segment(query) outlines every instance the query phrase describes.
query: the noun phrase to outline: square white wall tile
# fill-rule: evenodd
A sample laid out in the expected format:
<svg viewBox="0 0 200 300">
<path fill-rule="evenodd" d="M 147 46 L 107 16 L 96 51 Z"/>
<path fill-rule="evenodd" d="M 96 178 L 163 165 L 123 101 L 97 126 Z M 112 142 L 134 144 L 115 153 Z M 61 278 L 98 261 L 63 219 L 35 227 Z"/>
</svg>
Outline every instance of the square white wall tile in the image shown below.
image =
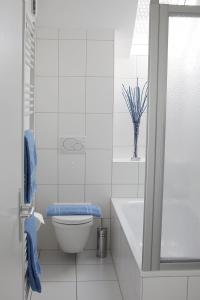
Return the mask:
<svg viewBox="0 0 200 300">
<path fill-rule="evenodd" d="M 59 80 L 59 111 L 63 113 L 63 112 L 78 113 L 84 113 L 85 111 L 85 78 L 83 77 L 60 77 Z"/>
<path fill-rule="evenodd" d="M 96 249 L 97 245 L 97 226 L 98 228 L 101 224 L 100 219 L 94 219 L 93 225 L 90 236 L 85 249 L 88 250 L 92 250 Z M 110 219 L 103 219 L 103 225 L 105 228 L 106 226 L 108 230 L 107 241 L 107 247 L 109 250 L 110 246 Z"/>
<path fill-rule="evenodd" d="M 78 40 L 82 40 L 86 39 L 86 32 L 85 30 L 77 29 L 60 29 L 59 32 L 59 39 L 65 39 L 63 40 L 67 39 L 72 40 L 70 39 Z"/>
<path fill-rule="evenodd" d="M 148 76 L 148 56 L 137 56 L 137 77 L 142 78 L 146 80 L 147 80 Z"/>
<path fill-rule="evenodd" d="M 113 121 L 112 114 L 87 114 L 86 117 L 86 146 L 87 148 L 100 149 L 100 148 L 105 149 L 112 149 L 112 129 Z"/>
<path fill-rule="evenodd" d="M 115 113 L 114 116 L 114 137 L 113 135 L 114 141 L 114 146 L 129 146 L 133 145 L 134 141 L 134 134 L 133 127 L 130 115 L 129 113 Z"/>
<path fill-rule="evenodd" d="M 130 57 L 132 58 L 116 58 L 115 63 L 115 77 L 122 78 L 136 78 L 137 76 L 137 57 L 135 56 Z"/>
<path fill-rule="evenodd" d="M 56 184 L 58 180 L 57 179 L 57 150 L 38 150 L 38 164 L 37 179 L 37 183 L 40 184 Z"/>
<path fill-rule="evenodd" d="M 114 43 L 110 41 L 87 41 L 87 75 L 90 76 L 108 76 L 113 77 L 114 75 Z"/>
<path fill-rule="evenodd" d="M 85 170 L 85 155 L 81 154 L 77 154 L 73 155 L 69 154 L 60 154 L 59 157 L 59 183 L 62 184 L 84 184 Z"/>
<path fill-rule="evenodd" d="M 62 137 L 84 137 L 85 135 L 85 115 L 83 114 L 67 114 L 63 113 L 59 115 L 59 136 Z"/>
<path fill-rule="evenodd" d="M 58 74 L 58 41 L 56 40 L 37 40 L 36 60 L 36 75 L 41 76 L 57 76 Z"/>
<path fill-rule="evenodd" d="M 105 150 L 87 150 L 86 153 L 86 184 L 110 184 L 111 182 L 112 152 L 113 151 Z"/>
<path fill-rule="evenodd" d="M 58 39 L 58 29 L 54 28 L 44 27 L 38 27 L 36 30 L 36 35 L 37 39 Z"/>
<path fill-rule="evenodd" d="M 35 122 L 36 126 L 36 139 L 37 147 L 40 148 L 57 148 L 57 122 L 58 115 L 55 113 L 36 113 L 36 118 Z"/>
<path fill-rule="evenodd" d="M 113 165 L 112 184 L 117 184 L 121 185 L 126 184 L 138 184 L 138 162 L 114 162 Z"/>
<path fill-rule="evenodd" d="M 57 185 L 39 185 L 37 186 L 36 199 L 36 211 L 40 213 L 45 217 L 46 215 L 46 210 L 49 205 L 54 203 L 58 201 L 57 194 L 58 194 Z"/>
<path fill-rule="evenodd" d="M 83 76 L 85 75 L 86 67 L 86 41 L 76 40 L 60 40 L 59 43 L 59 75 L 62 76 Z"/>
<path fill-rule="evenodd" d="M 200 290 L 200 277 L 190 277 L 188 283 L 188 299 L 186 300 L 199 300 Z"/>
<path fill-rule="evenodd" d="M 112 197 L 121 198 L 136 198 L 138 195 L 138 186 L 136 183 L 135 185 L 131 184 L 132 185 L 127 184 L 123 185 L 119 185 L 113 184 L 112 187 Z"/>
<path fill-rule="evenodd" d="M 43 282 L 42 285 L 42 294 L 34 293 L 32 293 L 31 299 L 34 300 L 62 300 L 66 298 L 66 294 L 70 300 L 76 300 L 76 283 L 74 282 Z"/>
<path fill-rule="evenodd" d="M 74 203 L 80 202 L 84 202 L 84 185 L 59 185 L 59 202 L 65 203 L 66 202 L 76 202 Z"/>
<path fill-rule="evenodd" d="M 114 95 L 113 96 L 114 89 L 114 85 L 113 78 L 95 77 L 87 77 L 86 80 L 86 112 L 89 113 L 112 113 L 113 109 Z"/>
<path fill-rule="evenodd" d="M 143 299 L 141 300 L 186 300 L 187 298 L 187 278 L 181 277 L 159 277 L 157 278 L 147 278 L 143 279 Z"/>
<path fill-rule="evenodd" d="M 99 205 L 102 209 L 103 217 L 106 218 L 110 218 L 110 208 L 111 190 L 111 186 L 109 185 L 86 185 L 85 196 L 85 201 L 90 203 Z"/>
<path fill-rule="evenodd" d="M 95 282 L 78 282 L 77 287 L 78 299 L 81 300 L 108 300 L 122 300 L 119 287 L 117 281 L 97 281 Z"/>
<path fill-rule="evenodd" d="M 53 226 L 50 219 L 45 219 L 45 224 L 40 226 L 38 237 L 38 246 L 40 250 L 46 250 L 44 249 L 53 250 L 57 250 L 58 248 L 58 246 L 54 230 Z"/>
<path fill-rule="evenodd" d="M 145 186 L 141 184 L 139 184 L 138 187 L 138 198 L 144 198 L 145 188 Z"/>
<path fill-rule="evenodd" d="M 58 110 L 58 78 L 56 77 L 36 77 L 36 111 L 39 112 L 57 112 Z"/>
<path fill-rule="evenodd" d="M 145 162 L 139 162 L 139 182 L 140 184 L 144 184 L 145 180 Z"/>
<path fill-rule="evenodd" d="M 96 29 L 92 30 L 92 29 L 87 31 L 87 39 L 90 40 L 102 40 L 106 41 L 104 40 L 113 41 L 114 39 L 114 30 L 110 29 L 111 30 L 107 29 L 103 30 L 104 29 L 94 30 Z"/>
<path fill-rule="evenodd" d="M 119 160 L 123 160 L 127 161 L 130 160 L 133 155 L 133 145 L 131 146 L 114 146 L 113 151 L 113 160 L 115 161 Z M 139 146 L 138 148 L 139 156 L 141 152 L 139 149 Z"/>
</svg>

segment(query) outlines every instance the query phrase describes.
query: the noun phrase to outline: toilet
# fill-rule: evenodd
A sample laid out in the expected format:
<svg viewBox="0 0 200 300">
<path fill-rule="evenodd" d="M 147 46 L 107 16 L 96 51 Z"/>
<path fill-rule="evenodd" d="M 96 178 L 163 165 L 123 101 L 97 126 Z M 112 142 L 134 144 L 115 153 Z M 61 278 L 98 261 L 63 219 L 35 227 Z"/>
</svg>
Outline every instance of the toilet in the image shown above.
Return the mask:
<svg viewBox="0 0 200 300">
<path fill-rule="evenodd" d="M 52 222 L 55 232 L 57 240 L 57 241 L 62 251 L 66 253 L 79 253 L 83 251 L 89 238 L 91 230 L 93 223 L 93 216 L 89 215 L 73 215 L 68 216 L 53 216 L 52 218 Z"/>
</svg>

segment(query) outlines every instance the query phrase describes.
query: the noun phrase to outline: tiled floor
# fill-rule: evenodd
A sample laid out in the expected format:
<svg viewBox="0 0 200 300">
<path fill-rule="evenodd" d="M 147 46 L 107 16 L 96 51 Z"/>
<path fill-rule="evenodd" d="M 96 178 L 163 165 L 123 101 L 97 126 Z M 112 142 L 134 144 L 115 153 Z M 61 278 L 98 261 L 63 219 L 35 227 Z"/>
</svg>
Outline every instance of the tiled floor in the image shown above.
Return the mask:
<svg viewBox="0 0 200 300">
<path fill-rule="evenodd" d="M 104 259 L 98 259 L 96 256 L 95 251 L 89 250 L 75 256 L 64 254 L 59 251 L 41 251 L 40 259 L 42 266 L 42 294 L 33 293 L 31 300 L 122 300 L 122 299 L 115 271 L 113 267 L 111 256 L 109 255 Z"/>
</svg>

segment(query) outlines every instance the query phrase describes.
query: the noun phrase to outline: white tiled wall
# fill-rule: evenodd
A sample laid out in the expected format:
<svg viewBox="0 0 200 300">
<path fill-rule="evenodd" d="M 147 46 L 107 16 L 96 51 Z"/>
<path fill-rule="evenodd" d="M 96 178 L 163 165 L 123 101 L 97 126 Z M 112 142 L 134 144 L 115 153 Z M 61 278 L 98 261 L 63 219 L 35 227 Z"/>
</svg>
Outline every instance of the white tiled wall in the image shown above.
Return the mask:
<svg viewBox="0 0 200 300">
<path fill-rule="evenodd" d="M 187 298 L 187 278 L 185 277 L 157 277 L 153 278 L 144 278 L 143 281 L 143 295 L 142 300 L 173 300 L 186 300 Z"/>
<path fill-rule="evenodd" d="M 113 174 L 112 179 L 112 197 L 119 198 L 137 198 L 137 197 L 141 198 L 144 196 L 144 192 L 145 170 L 145 162 L 144 160 L 138 161 L 140 162 L 134 161 L 118 160 L 114 160 L 112 170 Z"/>
<path fill-rule="evenodd" d="M 136 78 L 138 78 L 141 89 L 147 80 L 148 64 L 148 56 L 133 56 L 129 58 L 123 58 L 115 57 L 115 70 L 114 93 L 114 115 L 113 138 L 113 170 L 112 193 L 112 197 L 143 197 L 144 193 L 144 178 L 145 162 L 146 136 L 146 111 L 141 120 L 138 145 L 138 154 L 141 159 L 139 162 L 131 162 L 130 160 L 133 155 L 133 144 L 134 140 L 133 133 L 133 127 L 130 115 L 127 108 L 125 101 L 122 95 L 122 83 L 126 86 L 131 85 L 133 88 L 136 84 Z"/>
<path fill-rule="evenodd" d="M 124 99 L 122 95 L 122 83 L 126 86 L 130 86 L 134 87 L 136 84 L 136 78 L 138 78 L 141 89 L 147 80 L 148 64 L 148 56 L 134 56 L 130 58 L 115 58 L 115 82 L 114 109 L 114 159 L 128 159 L 132 156 L 133 146 L 133 129 L 131 119 Z M 146 112 L 142 117 L 141 121 L 138 148 L 139 155 L 143 160 L 145 156 L 146 126 Z"/>
<path fill-rule="evenodd" d="M 105 225 L 110 227 L 110 208 L 111 186 L 112 158 L 113 122 L 114 72 L 114 35 L 112 31 L 87 31 L 79 30 L 39 28 L 37 34 L 36 92 L 36 134 L 38 153 L 38 174 L 37 211 L 44 213 L 47 206 L 55 201 L 66 202 L 89 202 L 101 205 L 103 212 Z M 86 154 L 64 154 L 59 151 L 59 137 L 86 137 Z M 47 224 L 40 230 L 40 248 L 45 249 L 56 249 L 57 245 L 51 224 L 47 219 Z M 96 228 L 99 221 L 95 221 L 93 232 L 87 247 L 93 249 L 96 245 Z"/>
</svg>

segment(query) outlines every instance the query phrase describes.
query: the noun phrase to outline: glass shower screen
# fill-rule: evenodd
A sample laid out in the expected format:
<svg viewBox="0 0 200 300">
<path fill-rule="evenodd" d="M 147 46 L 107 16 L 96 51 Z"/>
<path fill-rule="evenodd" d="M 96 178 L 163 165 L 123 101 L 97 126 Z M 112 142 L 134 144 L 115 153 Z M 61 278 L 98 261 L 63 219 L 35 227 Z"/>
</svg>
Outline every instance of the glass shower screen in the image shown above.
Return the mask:
<svg viewBox="0 0 200 300">
<path fill-rule="evenodd" d="M 167 91 L 166 104 L 166 112 L 164 158 L 163 199 L 162 233 L 161 240 L 161 261 L 165 262 L 176 261 L 200 260 L 200 17 L 195 17 L 173 16 L 169 18 L 168 41 Z"/>
</svg>

